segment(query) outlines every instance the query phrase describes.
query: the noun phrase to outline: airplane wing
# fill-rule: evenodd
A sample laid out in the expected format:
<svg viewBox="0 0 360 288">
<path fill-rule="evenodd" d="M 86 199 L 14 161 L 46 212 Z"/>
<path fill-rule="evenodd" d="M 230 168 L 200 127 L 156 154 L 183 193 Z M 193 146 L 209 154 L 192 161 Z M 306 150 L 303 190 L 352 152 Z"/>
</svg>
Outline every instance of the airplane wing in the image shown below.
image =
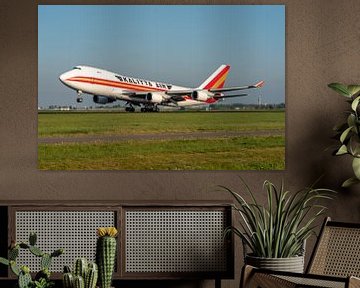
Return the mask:
<svg viewBox="0 0 360 288">
<path fill-rule="evenodd" d="M 263 86 L 265 82 L 263 81 L 261 81 L 253 85 L 247 86 L 232 87 L 224 88 L 219 88 L 209 89 L 210 92 L 225 92 L 234 91 L 250 89 L 255 88 L 259 88 L 263 87 Z"/>
<path fill-rule="evenodd" d="M 224 92 L 236 91 L 256 88 L 260 88 L 264 85 L 264 81 L 261 81 L 253 85 L 233 87 L 221 88 L 199 89 L 200 88 L 191 89 L 171 90 L 162 92 L 156 91 L 139 92 L 131 91 L 122 91 L 121 94 L 128 97 L 127 101 L 138 105 L 140 103 L 156 103 L 164 105 L 169 104 L 178 105 L 178 103 L 187 99 L 187 97 L 191 97 L 191 94 L 195 91 L 201 91 L 213 93 L 212 98 L 215 99 L 220 99 L 236 97 L 243 97 L 248 95 L 246 94 L 235 94 L 225 95 Z M 158 97 L 155 99 L 148 99 L 148 95 L 153 93 L 153 96 L 150 95 L 150 97 Z"/>
<path fill-rule="evenodd" d="M 133 96 L 142 95 L 133 91 L 125 91 L 127 90 L 123 91 L 119 94 L 131 97 Z M 144 95 L 146 95 L 145 93 Z"/>
<path fill-rule="evenodd" d="M 265 81 L 261 81 L 257 83 L 252 85 L 246 86 L 231 87 L 223 88 L 200 89 L 195 89 L 179 90 L 175 90 L 164 92 L 168 95 L 186 95 L 190 94 L 194 91 L 207 91 L 216 93 L 217 92 L 223 92 L 236 91 L 250 89 L 256 88 L 260 88 L 264 85 Z"/>
<path fill-rule="evenodd" d="M 234 95 L 224 95 L 220 96 L 222 95 L 216 96 L 218 95 L 213 96 L 213 98 L 218 99 L 228 98 L 237 97 L 243 97 L 249 95 L 247 94 L 238 94 Z"/>
<path fill-rule="evenodd" d="M 167 95 L 164 93 L 160 93 L 157 91 L 148 91 L 144 93 L 144 92 L 127 91 L 123 91 L 116 97 L 120 100 L 123 100 L 133 104 L 138 105 L 141 103 L 145 104 L 149 102 L 147 98 L 148 93 L 158 93 L 163 95 L 164 96 L 162 100 L 161 99 L 161 104 L 164 105 L 167 103 L 171 103 L 172 104 L 177 105 L 177 102 L 182 101 L 184 100 L 183 95 L 179 95 L 173 96 Z M 127 101 L 120 96 L 128 96 L 128 97 Z"/>
<path fill-rule="evenodd" d="M 164 93 L 171 96 L 175 96 L 188 95 L 190 94 L 195 90 L 197 89 L 188 89 L 186 90 L 175 90 L 167 91 Z"/>
<path fill-rule="evenodd" d="M 175 93 L 171 93 L 163 92 L 159 93 L 158 91 L 148 91 L 144 93 L 144 92 L 124 91 L 122 91 L 120 95 L 124 95 L 135 100 L 139 100 L 141 99 L 145 101 L 148 93 L 155 93 L 164 94 L 165 97 L 164 98 L 165 101 L 175 102 L 184 100 L 183 96 L 191 94 L 193 90 L 186 90 L 185 92 L 182 90 L 178 91 L 175 91 Z"/>
</svg>

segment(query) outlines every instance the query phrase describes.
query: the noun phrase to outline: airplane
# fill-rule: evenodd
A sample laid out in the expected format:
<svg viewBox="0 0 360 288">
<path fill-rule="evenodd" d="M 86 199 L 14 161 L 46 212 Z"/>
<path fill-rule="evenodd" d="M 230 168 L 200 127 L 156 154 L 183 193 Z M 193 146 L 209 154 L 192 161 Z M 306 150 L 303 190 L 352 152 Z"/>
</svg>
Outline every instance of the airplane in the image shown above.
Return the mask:
<svg viewBox="0 0 360 288">
<path fill-rule="evenodd" d="M 229 92 L 262 87 L 265 81 L 261 81 L 253 85 L 223 88 L 227 76 L 230 69 L 230 65 L 222 65 L 214 72 L 197 88 L 188 88 L 160 82 L 125 76 L 101 69 L 93 67 L 80 65 L 75 67 L 71 70 L 60 75 L 59 78 L 61 82 L 70 88 L 77 91 L 77 103 L 83 102 L 82 93 L 93 95 L 93 101 L 98 104 L 104 104 L 111 103 L 117 100 L 121 100 L 126 102 L 126 106 L 125 110 L 128 112 L 135 112 L 134 106 L 141 106 L 140 112 L 159 112 L 158 106 L 184 107 L 197 105 L 212 104 L 218 101 L 226 98 L 247 96 L 247 94 L 227 95 L 224 93 Z"/>
</svg>

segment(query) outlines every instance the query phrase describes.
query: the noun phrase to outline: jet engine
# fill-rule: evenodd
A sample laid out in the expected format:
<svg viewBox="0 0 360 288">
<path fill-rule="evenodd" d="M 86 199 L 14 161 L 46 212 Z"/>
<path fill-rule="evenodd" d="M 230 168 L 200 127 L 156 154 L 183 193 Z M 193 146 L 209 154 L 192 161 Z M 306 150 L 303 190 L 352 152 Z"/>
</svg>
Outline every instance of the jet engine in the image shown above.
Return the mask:
<svg viewBox="0 0 360 288">
<path fill-rule="evenodd" d="M 160 104 L 164 99 L 162 94 L 158 93 L 147 93 L 146 96 L 146 100 L 151 103 Z"/>
<path fill-rule="evenodd" d="M 195 100 L 205 102 L 209 97 L 207 93 L 203 91 L 193 91 L 191 95 L 192 99 Z"/>
<path fill-rule="evenodd" d="M 95 95 L 94 94 L 93 100 L 95 103 L 100 104 L 104 104 L 111 103 L 115 101 L 116 100 L 108 97 Z"/>
</svg>

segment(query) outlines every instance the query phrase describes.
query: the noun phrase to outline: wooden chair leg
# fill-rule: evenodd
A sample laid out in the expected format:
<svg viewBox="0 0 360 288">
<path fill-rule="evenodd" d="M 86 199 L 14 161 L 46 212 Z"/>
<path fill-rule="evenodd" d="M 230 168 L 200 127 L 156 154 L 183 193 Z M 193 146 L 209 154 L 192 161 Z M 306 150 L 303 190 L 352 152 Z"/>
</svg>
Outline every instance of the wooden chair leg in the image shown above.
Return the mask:
<svg viewBox="0 0 360 288">
<path fill-rule="evenodd" d="M 221 278 L 216 278 L 215 281 L 215 288 L 221 288 Z"/>
<path fill-rule="evenodd" d="M 252 275 L 255 268 L 249 265 L 244 265 L 244 268 L 243 266 L 241 276 L 239 288 L 244 288 L 248 287 L 248 283 L 250 282 L 251 276 Z"/>
</svg>

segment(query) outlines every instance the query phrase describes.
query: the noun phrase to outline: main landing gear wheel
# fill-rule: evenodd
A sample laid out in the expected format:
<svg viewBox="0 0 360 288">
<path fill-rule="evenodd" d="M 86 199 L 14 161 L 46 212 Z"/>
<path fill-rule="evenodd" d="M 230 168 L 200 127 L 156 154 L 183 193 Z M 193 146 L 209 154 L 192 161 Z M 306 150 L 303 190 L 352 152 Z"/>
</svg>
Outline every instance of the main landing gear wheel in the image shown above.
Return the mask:
<svg viewBox="0 0 360 288">
<path fill-rule="evenodd" d="M 159 108 L 156 106 L 146 106 L 140 109 L 142 110 L 139 111 L 144 112 L 159 112 Z"/>
<path fill-rule="evenodd" d="M 125 111 L 128 112 L 135 112 L 135 108 L 131 106 L 129 106 L 125 108 Z"/>
</svg>

